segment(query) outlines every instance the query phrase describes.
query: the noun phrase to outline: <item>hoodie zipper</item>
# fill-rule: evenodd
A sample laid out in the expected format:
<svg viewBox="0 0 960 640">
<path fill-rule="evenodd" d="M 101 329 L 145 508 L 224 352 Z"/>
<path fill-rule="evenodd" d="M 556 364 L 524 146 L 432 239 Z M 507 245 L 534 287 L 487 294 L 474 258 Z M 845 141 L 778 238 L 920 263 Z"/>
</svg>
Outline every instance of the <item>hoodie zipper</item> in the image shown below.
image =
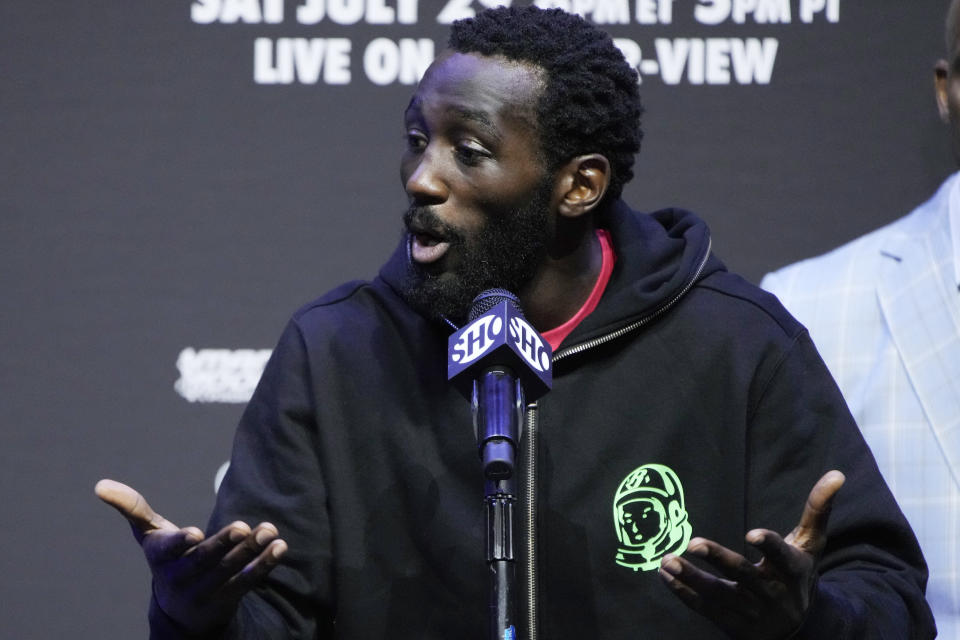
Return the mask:
<svg viewBox="0 0 960 640">
<path fill-rule="evenodd" d="M 524 613 L 527 632 L 526 640 L 538 640 L 538 569 L 536 559 L 537 555 L 537 476 L 538 418 L 539 406 L 537 401 L 527 405 L 524 437 L 526 441 L 525 454 L 521 484 L 523 491 L 520 508 L 521 523 L 524 530 L 523 540 L 524 550 L 521 593 L 526 597 Z M 663 314 L 675 305 L 697 282 L 711 254 L 712 238 L 708 238 L 706 250 L 693 275 L 676 295 L 649 314 L 613 332 L 561 350 L 553 355 L 553 363 L 572 355 L 576 355 L 637 330 Z"/>
</svg>

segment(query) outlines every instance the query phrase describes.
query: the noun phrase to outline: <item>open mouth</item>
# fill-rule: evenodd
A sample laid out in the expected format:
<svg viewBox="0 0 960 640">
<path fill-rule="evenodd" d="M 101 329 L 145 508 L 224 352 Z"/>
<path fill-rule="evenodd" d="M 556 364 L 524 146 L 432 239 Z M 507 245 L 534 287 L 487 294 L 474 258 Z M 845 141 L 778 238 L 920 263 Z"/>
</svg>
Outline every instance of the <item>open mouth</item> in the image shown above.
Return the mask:
<svg viewBox="0 0 960 640">
<path fill-rule="evenodd" d="M 450 243 L 441 239 L 441 238 L 428 232 L 416 231 L 412 230 L 410 243 L 411 257 L 414 261 L 420 264 L 427 264 L 435 262 L 441 259 L 446 253 L 450 247 Z"/>
</svg>

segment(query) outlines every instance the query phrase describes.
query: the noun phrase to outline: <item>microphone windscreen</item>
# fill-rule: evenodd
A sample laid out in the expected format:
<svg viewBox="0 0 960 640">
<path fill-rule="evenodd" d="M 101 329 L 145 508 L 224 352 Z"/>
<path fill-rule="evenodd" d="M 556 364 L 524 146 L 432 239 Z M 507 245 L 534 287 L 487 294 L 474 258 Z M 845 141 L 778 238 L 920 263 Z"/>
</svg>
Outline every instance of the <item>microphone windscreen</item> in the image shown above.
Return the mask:
<svg viewBox="0 0 960 640">
<path fill-rule="evenodd" d="M 483 291 L 477 295 L 472 302 L 469 314 L 468 323 L 483 315 L 497 305 L 503 302 L 508 302 L 511 309 L 512 309 L 523 318 L 523 316 L 518 297 L 506 289 L 498 288 L 494 288 Z"/>
</svg>

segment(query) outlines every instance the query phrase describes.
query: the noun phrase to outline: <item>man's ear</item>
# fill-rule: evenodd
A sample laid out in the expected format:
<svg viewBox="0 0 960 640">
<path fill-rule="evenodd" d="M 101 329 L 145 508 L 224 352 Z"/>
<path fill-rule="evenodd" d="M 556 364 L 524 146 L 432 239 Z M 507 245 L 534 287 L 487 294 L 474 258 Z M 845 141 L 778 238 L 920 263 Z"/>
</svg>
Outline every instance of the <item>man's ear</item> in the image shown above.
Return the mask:
<svg viewBox="0 0 960 640">
<path fill-rule="evenodd" d="M 588 154 L 571 158 L 558 172 L 557 188 L 555 195 L 558 199 L 558 213 L 562 216 L 571 218 L 578 217 L 594 209 L 601 201 L 609 186 L 611 174 L 610 164 L 605 156 L 598 154 Z"/>
<path fill-rule="evenodd" d="M 949 63 L 942 59 L 937 61 L 934 67 L 934 77 L 935 91 L 938 110 L 941 120 L 946 123 L 949 123 L 949 112 L 947 95 L 949 89 L 948 85 L 949 67 Z"/>
</svg>

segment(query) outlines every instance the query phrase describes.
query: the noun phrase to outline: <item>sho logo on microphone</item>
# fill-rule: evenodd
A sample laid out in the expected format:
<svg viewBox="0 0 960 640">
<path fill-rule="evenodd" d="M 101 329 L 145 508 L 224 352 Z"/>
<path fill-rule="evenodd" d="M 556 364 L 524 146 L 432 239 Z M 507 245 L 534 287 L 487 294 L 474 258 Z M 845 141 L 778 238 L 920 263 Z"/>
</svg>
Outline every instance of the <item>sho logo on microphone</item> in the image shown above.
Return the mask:
<svg viewBox="0 0 960 640">
<path fill-rule="evenodd" d="M 500 316 L 491 314 L 478 319 L 466 328 L 463 333 L 458 336 L 457 342 L 453 345 L 450 357 L 453 362 L 462 365 L 469 364 L 481 356 L 496 344 L 496 339 L 503 330 L 503 321 Z M 514 329 L 511 325 L 511 335 Z"/>
<path fill-rule="evenodd" d="M 534 328 L 522 318 L 514 316 L 509 319 L 510 329 L 509 334 L 517 350 L 528 364 L 538 371 L 544 372 L 550 368 L 550 355 L 546 349 L 541 338 Z"/>
<path fill-rule="evenodd" d="M 551 360 L 552 354 L 551 348 L 525 319 L 515 304 L 504 301 L 494 306 L 449 337 L 447 355 L 447 376 L 468 400 L 472 395 L 473 383 L 479 373 L 490 367 L 505 367 L 521 381 L 526 397 L 533 400 L 541 396 L 550 389 L 552 382 Z"/>
</svg>

